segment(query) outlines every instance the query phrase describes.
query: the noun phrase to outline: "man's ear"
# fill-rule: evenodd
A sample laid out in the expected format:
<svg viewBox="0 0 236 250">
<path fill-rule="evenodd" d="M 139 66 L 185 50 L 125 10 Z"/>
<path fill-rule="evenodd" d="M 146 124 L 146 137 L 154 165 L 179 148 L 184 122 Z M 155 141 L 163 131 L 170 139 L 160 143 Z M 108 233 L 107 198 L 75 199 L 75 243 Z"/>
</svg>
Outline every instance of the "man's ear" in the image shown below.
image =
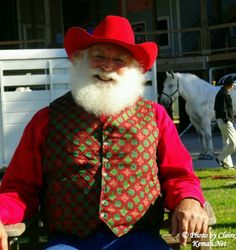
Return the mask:
<svg viewBox="0 0 236 250">
<path fill-rule="evenodd" d="M 70 58 L 69 59 L 74 66 L 76 60 L 80 58 L 82 56 L 82 52 L 83 51 L 79 50 L 75 52 L 70 56 Z"/>
</svg>

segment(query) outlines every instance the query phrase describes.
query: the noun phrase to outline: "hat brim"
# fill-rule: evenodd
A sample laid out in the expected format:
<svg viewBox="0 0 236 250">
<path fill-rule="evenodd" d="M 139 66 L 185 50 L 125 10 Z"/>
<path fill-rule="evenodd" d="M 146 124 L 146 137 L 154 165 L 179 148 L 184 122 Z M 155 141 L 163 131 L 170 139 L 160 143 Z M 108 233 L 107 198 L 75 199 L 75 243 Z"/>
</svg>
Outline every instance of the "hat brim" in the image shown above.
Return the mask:
<svg viewBox="0 0 236 250">
<path fill-rule="evenodd" d="M 81 28 L 77 27 L 71 27 L 67 32 L 64 39 L 64 47 L 69 57 L 71 57 L 76 51 L 81 50 L 87 49 L 89 47 L 94 44 L 101 43 L 110 43 L 118 45 L 128 50 L 139 63 L 143 67 L 144 71 L 148 71 L 153 65 L 158 55 L 158 48 L 155 42 L 146 42 L 139 44 L 134 44 L 126 43 L 121 41 L 108 38 L 97 37 L 90 34 L 85 30 Z"/>
</svg>

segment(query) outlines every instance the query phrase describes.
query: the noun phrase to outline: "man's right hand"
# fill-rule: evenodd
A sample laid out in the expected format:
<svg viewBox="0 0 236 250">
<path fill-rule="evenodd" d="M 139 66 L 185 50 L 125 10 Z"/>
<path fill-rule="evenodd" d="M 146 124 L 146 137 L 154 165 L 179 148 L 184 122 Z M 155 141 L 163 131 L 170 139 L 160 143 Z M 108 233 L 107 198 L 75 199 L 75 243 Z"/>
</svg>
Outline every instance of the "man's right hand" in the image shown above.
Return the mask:
<svg viewBox="0 0 236 250">
<path fill-rule="evenodd" d="M 7 235 L 6 231 L 5 231 L 3 223 L 0 221 L 0 250 L 8 250 L 8 242 L 7 237 L 8 239 Z"/>
</svg>

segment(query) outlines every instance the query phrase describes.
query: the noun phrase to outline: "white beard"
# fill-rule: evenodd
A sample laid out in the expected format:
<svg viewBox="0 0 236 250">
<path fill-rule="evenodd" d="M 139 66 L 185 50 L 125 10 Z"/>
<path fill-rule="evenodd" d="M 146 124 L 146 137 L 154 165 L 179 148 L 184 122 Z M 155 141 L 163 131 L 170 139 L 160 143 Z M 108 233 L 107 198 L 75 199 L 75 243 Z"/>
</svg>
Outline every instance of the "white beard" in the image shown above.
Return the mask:
<svg viewBox="0 0 236 250">
<path fill-rule="evenodd" d="M 99 116 L 103 114 L 106 115 L 113 115 L 120 112 L 127 107 L 131 106 L 137 101 L 139 97 L 143 96 L 144 90 L 145 76 L 135 61 L 132 66 L 126 69 L 122 74 L 118 74 L 114 72 L 110 73 L 107 73 L 97 69 L 91 69 L 88 64 L 86 53 L 84 56 L 76 61 L 74 66 L 72 70 L 72 94 L 76 103 L 81 106 L 87 111 Z M 108 79 L 113 79 L 109 82 Z M 98 77 L 95 76 L 100 76 L 100 80 Z M 101 78 L 104 80 L 102 82 Z"/>
</svg>

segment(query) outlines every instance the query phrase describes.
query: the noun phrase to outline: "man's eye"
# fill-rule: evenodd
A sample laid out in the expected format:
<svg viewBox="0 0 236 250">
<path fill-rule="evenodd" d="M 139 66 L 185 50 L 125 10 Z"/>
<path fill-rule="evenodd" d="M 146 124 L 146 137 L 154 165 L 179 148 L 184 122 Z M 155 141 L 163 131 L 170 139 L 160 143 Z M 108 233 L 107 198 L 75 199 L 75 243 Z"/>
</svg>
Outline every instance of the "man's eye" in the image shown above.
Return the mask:
<svg viewBox="0 0 236 250">
<path fill-rule="evenodd" d="M 117 62 L 123 63 L 125 61 L 122 59 L 116 59 Z"/>
<path fill-rule="evenodd" d="M 125 64 L 125 60 L 120 58 L 117 58 L 113 60 L 118 64 Z"/>
<path fill-rule="evenodd" d="M 100 60 L 104 60 L 105 58 L 105 57 L 100 55 L 96 55 L 95 58 Z"/>
</svg>

